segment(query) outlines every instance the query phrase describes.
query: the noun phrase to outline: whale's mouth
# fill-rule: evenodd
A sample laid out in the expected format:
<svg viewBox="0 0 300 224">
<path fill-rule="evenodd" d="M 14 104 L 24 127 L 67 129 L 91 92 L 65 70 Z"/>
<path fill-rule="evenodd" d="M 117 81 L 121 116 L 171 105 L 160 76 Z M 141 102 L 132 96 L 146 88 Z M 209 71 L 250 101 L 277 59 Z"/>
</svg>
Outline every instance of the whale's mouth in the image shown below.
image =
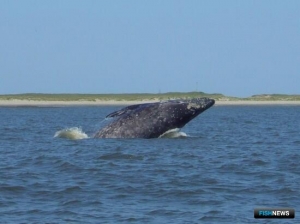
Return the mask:
<svg viewBox="0 0 300 224">
<path fill-rule="evenodd" d="M 215 100 L 214 99 L 206 98 L 206 100 L 204 100 L 208 107 L 209 108 L 215 104 Z"/>
<path fill-rule="evenodd" d="M 206 98 L 194 98 L 190 100 L 188 100 L 186 101 L 187 105 L 187 109 L 197 109 L 195 110 L 200 109 L 205 110 L 209 108 L 215 104 L 215 100 L 214 99 Z"/>
</svg>

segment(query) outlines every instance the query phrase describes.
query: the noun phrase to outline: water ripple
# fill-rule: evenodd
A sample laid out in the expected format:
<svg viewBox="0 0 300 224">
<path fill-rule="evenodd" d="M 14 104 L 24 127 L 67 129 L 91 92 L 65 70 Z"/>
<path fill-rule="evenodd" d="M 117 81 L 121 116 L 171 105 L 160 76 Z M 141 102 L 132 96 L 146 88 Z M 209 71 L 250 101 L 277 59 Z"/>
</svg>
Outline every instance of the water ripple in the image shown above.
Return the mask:
<svg viewBox="0 0 300 224">
<path fill-rule="evenodd" d="M 253 216 L 253 209 L 258 206 L 271 207 L 291 207 L 299 211 L 300 156 L 299 147 L 300 107 L 254 106 L 244 107 L 214 107 L 210 111 L 196 118 L 181 130 L 190 137 L 174 139 L 170 138 L 152 139 L 87 139 L 74 141 L 53 138 L 53 133 L 62 127 L 83 126 L 92 133 L 98 121 L 111 111 L 118 108 L 104 107 L 36 108 L 0 109 L 2 126 L 0 130 L 1 134 L 0 159 L 0 206 L 1 222 L 6 223 L 126 223 L 130 222 L 143 223 L 255 223 Z M 295 223 L 300 221 L 296 215 Z M 15 116 L 21 119 L 10 119 Z"/>
</svg>

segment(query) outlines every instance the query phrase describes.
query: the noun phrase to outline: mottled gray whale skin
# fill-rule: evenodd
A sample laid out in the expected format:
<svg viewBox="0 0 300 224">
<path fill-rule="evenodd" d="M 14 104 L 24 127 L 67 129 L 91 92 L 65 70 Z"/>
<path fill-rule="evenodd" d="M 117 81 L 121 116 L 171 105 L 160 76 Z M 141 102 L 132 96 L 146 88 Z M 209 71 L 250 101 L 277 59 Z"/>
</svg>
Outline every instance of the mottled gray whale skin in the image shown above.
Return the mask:
<svg viewBox="0 0 300 224">
<path fill-rule="evenodd" d="M 106 118 L 114 118 L 109 124 L 105 126 L 96 133 L 94 137 L 97 138 L 156 138 L 168 131 L 177 128 L 181 128 L 190 121 L 204 111 L 213 106 L 215 102 L 213 99 L 205 98 L 195 98 L 188 100 L 172 100 L 153 103 L 149 103 L 133 105 L 124 108 L 118 111 L 116 111 L 106 116 Z"/>
</svg>

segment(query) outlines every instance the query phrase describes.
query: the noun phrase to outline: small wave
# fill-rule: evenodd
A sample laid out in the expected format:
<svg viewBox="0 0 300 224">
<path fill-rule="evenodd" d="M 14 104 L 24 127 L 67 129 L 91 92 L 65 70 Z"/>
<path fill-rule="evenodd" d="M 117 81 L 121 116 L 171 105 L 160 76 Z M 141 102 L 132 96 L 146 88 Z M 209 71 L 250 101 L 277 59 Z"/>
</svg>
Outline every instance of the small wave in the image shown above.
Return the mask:
<svg viewBox="0 0 300 224">
<path fill-rule="evenodd" d="M 84 139 L 89 138 L 87 134 L 83 132 L 81 128 L 75 127 L 71 127 L 73 128 L 67 128 L 56 132 L 54 136 L 54 138 L 64 138 L 74 140 L 80 139 Z"/>
<path fill-rule="evenodd" d="M 175 128 L 175 129 L 168 130 L 168 131 L 164 133 L 160 136 L 158 137 L 161 138 L 178 138 L 187 137 L 187 134 L 183 132 L 182 131 L 181 133 L 179 128 Z"/>
<path fill-rule="evenodd" d="M 122 159 L 137 160 L 142 160 L 143 158 L 142 156 L 127 154 L 125 154 L 117 152 L 118 153 L 112 153 L 103 155 L 99 157 L 99 159 L 110 160 Z"/>
</svg>

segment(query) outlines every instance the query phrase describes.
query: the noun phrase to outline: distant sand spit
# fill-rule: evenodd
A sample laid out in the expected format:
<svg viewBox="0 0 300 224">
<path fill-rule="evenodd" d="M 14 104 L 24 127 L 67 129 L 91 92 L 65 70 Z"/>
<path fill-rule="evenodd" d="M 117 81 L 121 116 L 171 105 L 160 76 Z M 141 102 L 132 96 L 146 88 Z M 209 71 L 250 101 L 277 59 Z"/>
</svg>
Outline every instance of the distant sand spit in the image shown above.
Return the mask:
<svg viewBox="0 0 300 224">
<path fill-rule="evenodd" d="M 129 105 L 136 104 L 154 102 L 158 102 L 153 100 L 147 101 L 148 100 L 142 101 L 112 101 L 114 100 L 106 101 L 99 101 L 101 100 L 93 101 L 43 101 L 23 100 L 0 100 L 0 106 L 38 106 L 43 107 L 54 106 L 52 107 L 59 106 L 87 106 L 116 105 Z M 216 101 L 216 105 L 270 105 L 300 105 L 300 101 Z"/>
<path fill-rule="evenodd" d="M 112 101 L 114 100 L 102 101 L 98 100 L 94 101 L 47 101 L 24 100 L 0 100 L 0 106 L 46 106 L 44 107 L 51 106 L 91 106 L 112 105 L 127 105 L 144 103 L 153 102 L 158 102 L 156 101 Z"/>
</svg>

